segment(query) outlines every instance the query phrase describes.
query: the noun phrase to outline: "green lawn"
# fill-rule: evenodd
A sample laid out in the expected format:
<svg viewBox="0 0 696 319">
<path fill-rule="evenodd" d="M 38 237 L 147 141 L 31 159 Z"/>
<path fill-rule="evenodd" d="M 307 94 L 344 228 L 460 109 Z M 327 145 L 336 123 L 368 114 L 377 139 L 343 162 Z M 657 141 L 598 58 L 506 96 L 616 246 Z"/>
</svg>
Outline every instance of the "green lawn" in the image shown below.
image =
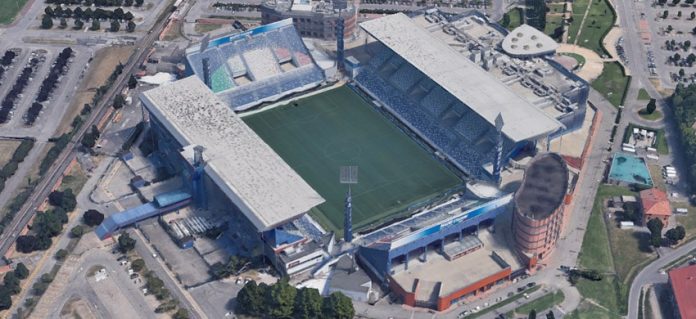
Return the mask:
<svg viewBox="0 0 696 319">
<path fill-rule="evenodd" d="M 22 8 L 27 1 L 28 0 L 0 0 L 0 8 L 3 8 L 0 11 L 0 24 L 8 24 L 12 22 L 17 14 Z"/>
<path fill-rule="evenodd" d="M 627 127 L 625 133 L 624 131 L 623 143 L 627 143 L 629 141 L 630 135 L 634 128 L 644 129 L 656 132 L 656 141 L 654 146 L 659 154 L 664 155 L 669 154 L 669 147 L 665 135 L 664 129 L 656 129 L 642 126 L 631 123 Z"/>
<path fill-rule="evenodd" d="M 686 233 L 686 237 L 683 242 L 691 239 L 692 238 L 696 237 L 696 207 L 691 206 L 687 203 L 672 203 L 672 208 L 687 208 L 688 210 L 687 215 L 676 215 L 677 222 L 685 227 Z"/>
<path fill-rule="evenodd" d="M 647 101 L 651 98 L 647 91 L 645 89 L 641 88 L 639 91 L 638 98 L 638 100 L 642 100 Z"/>
<path fill-rule="evenodd" d="M 299 100 L 294 103 L 244 117 L 244 121 L 322 196 L 327 200 L 310 213 L 325 226 L 341 234 L 346 185 L 341 185 L 338 180 L 340 166 L 356 164 L 359 168 L 359 183 L 352 188 L 354 231 L 364 229 L 374 223 L 379 224 L 402 213 L 410 205 L 433 198 L 447 190 L 462 184 L 462 180 L 443 165 L 378 112 L 347 85 L 339 88 Z"/>
<path fill-rule="evenodd" d="M 607 309 L 606 314 L 616 316 L 626 312 L 628 289 L 635 273 L 655 256 L 647 245 L 649 240 L 641 235 L 636 235 L 633 231 L 621 230 L 614 225 L 606 225 L 602 209 L 603 200 L 612 196 L 629 195 L 637 195 L 626 188 L 617 186 L 601 185 L 597 192 L 579 257 L 579 267 L 589 269 L 595 269 L 605 274 L 604 279 L 596 282 L 585 280 L 578 281 L 577 287 L 583 297 L 589 299 Z M 573 318 L 586 318 L 583 312 L 578 312 Z"/>
<path fill-rule="evenodd" d="M 626 92 L 627 87 L 629 83 L 629 77 L 625 76 L 623 68 L 618 62 L 612 62 L 610 63 L 604 63 L 604 68 L 602 74 L 597 79 L 592 82 L 592 87 L 602 94 L 612 104 L 617 107 L 621 104 L 623 97 Z"/>
<path fill-rule="evenodd" d="M 553 36 L 554 32 L 555 29 L 563 25 L 563 16 L 561 15 L 551 15 L 547 14 L 546 23 L 544 33 L 550 36 Z"/>
<path fill-rule="evenodd" d="M 528 316 L 531 311 L 535 309 L 538 314 L 540 314 L 551 308 L 555 305 L 560 304 L 565 298 L 565 297 L 562 291 L 558 290 L 559 291 L 549 293 L 515 309 L 514 312 L 519 315 Z"/>
<path fill-rule="evenodd" d="M 489 313 L 494 310 L 498 309 L 511 303 L 521 298 L 526 294 L 530 294 L 536 291 L 542 287 L 537 284 L 535 287 L 529 288 L 522 292 L 516 294 L 496 304 L 494 304 L 487 308 L 485 308 L 480 311 L 476 313 L 471 314 L 467 316 L 463 317 L 463 319 L 475 319 L 483 316 Z"/>
<path fill-rule="evenodd" d="M 584 15 L 588 7 L 590 0 L 577 0 L 572 2 L 572 21 L 569 26 L 568 31 L 568 43 L 572 43 L 574 42 L 580 28 L 580 25 Z"/>
<path fill-rule="evenodd" d="M 601 56 L 606 54 L 603 48 L 602 39 L 613 26 L 615 18 L 615 15 L 610 6 L 607 0 L 592 0 L 589 8 L 589 12 L 584 23 L 577 40 L 577 44 L 592 50 Z"/>
<path fill-rule="evenodd" d="M 574 53 L 566 52 L 560 54 L 563 55 L 568 56 L 574 58 L 577 62 L 578 63 L 576 68 L 579 69 L 583 67 L 586 62 L 586 60 L 582 55 Z"/>
<path fill-rule="evenodd" d="M 501 25 L 509 30 L 513 30 L 515 28 L 519 26 L 523 23 L 523 12 L 522 8 L 514 8 L 504 14 L 503 20 L 501 20 Z"/>
<path fill-rule="evenodd" d="M 618 319 L 622 317 L 609 312 L 587 301 L 582 301 L 578 308 L 566 316 L 565 318 L 572 319 Z"/>
<path fill-rule="evenodd" d="M 644 109 L 639 111 L 639 116 L 644 119 L 652 121 L 654 121 L 658 120 L 662 118 L 662 114 L 659 110 L 655 110 L 652 114 L 648 114 Z"/>
</svg>

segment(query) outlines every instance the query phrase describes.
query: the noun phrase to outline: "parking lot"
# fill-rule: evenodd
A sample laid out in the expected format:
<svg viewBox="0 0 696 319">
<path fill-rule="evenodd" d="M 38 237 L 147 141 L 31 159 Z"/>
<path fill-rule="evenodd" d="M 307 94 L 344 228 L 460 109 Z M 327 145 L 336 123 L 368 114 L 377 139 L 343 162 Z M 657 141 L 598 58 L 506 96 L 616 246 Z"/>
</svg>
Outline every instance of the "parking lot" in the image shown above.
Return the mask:
<svg viewBox="0 0 696 319">
<path fill-rule="evenodd" d="M 656 3 L 651 6 L 646 6 L 646 12 L 641 14 L 641 18 L 649 25 L 653 37 L 648 50 L 647 65 L 651 75 L 659 77 L 665 83 L 673 85 L 680 83 L 692 83 L 696 78 L 696 70 L 693 65 L 696 60 L 692 43 L 696 44 L 696 37 L 694 33 L 696 24 L 696 6 L 687 4 L 682 1 L 669 1 L 668 4 L 660 5 Z"/>
</svg>

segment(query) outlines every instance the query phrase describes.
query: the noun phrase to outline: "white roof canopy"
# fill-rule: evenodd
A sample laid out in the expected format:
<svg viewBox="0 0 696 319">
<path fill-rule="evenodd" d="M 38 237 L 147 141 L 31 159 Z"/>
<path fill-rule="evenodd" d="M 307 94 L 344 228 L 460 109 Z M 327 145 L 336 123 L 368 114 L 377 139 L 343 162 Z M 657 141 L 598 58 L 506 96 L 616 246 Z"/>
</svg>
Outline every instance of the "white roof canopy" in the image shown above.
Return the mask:
<svg viewBox="0 0 696 319">
<path fill-rule="evenodd" d="M 241 210 L 259 231 L 266 230 L 299 216 L 316 206 L 324 202 L 323 198 L 317 193 L 223 102 L 196 76 L 192 76 L 142 93 L 141 98 L 148 111 L 167 129 L 182 146 L 199 145 L 204 147 L 205 169 L 206 173 Z"/>
<path fill-rule="evenodd" d="M 558 130 L 562 124 L 519 96 L 504 84 L 460 53 L 419 26 L 403 13 L 398 13 L 359 24 L 365 31 L 399 55 L 481 116 L 492 125 L 495 125 L 495 120 L 499 113 L 504 121 L 503 133 L 515 142 L 541 137 Z"/>
</svg>

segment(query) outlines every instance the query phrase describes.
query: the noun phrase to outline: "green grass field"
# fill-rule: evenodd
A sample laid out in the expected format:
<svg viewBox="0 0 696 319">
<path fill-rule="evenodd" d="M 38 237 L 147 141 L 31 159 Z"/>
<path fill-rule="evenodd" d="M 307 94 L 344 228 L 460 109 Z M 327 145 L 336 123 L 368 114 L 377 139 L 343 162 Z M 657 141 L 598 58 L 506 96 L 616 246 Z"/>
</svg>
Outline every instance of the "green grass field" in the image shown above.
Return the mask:
<svg viewBox="0 0 696 319">
<path fill-rule="evenodd" d="M 502 21 L 500 21 L 501 25 L 509 30 L 513 30 L 519 26 L 523 23 L 523 8 L 514 8 L 509 11 L 505 13 Z"/>
<path fill-rule="evenodd" d="M 647 101 L 651 98 L 649 94 L 645 89 L 641 88 L 639 91 L 638 98 L 636 99 L 643 101 L 641 100 Z"/>
<path fill-rule="evenodd" d="M 633 230 L 621 230 L 615 225 L 606 225 L 603 215 L 602 202 L 609 197 L 624 195 L 637 195 L 626 188 L 617 186 L 601 185 L 598 190 L 583 241 L 578 263 L 579 267 L 586 269 L 595 269 L 605 274 L 603 280 L 597 281 L 580 280 L 576 286 L 583 297 L 607 309 L 606 316 L 601 316 L 597 318 L 608 318 L 619 317 L 627 311 L 628 290 L 635 275 L 650 261 L 656 257 L 647 246 L 646 238 L 642 235 L 635 234 Z M 587 318 L 581 312 L 569 318 Z"/>
<path fill-rule="evenodd" d="M 0 0 L 0 8 L 3 8 L 0 11 L 0 24 L 8 24 L 12 22 L 17 14 L 22 8 L 26 4 L 27 0 Z"/>
<path fill-rule="evenodd" d="M 299 100 L 295 103 L 243 117 L 244 121 L 320 194 L 327 200 L 310 213 L 322 224 L 341 234 L 343 222 L 344 199 L 347 187 L 339 183 L 339 168 L 345 165 L 357 165 L 359 169 L 359 183 L 353 186 L 353 222 L 355 231 L 370 225 L 381 223 L 400 212 L 413 203 L 432 198 L 446 190 L 461 184 L 462 180 L 438 161 L 378 112 L 348 86 L 339 88 Z"/>
<path fill-rule="evenodd" d="M 606 54 L 602 44 L 602 40 L 604 37 L 613 26 L 615 19 L 615 15 L 607 0 L 592 0 L 590 5 L 588 14 L 577 38 L 577 44 L 581 46 L 592 50 L 601 56 Z"/>
<path fill-rule="evenodd" d="M 604 63 L 604 68 L 600 76 L 592 82 L 591 86 L 598 91 L 614 106 L 618 107 L 621 103 L 629 82 L 629 78 L 625 74 L 622 66 L 617 62 L 612 62 L 610 63 Z"/>
</svg>

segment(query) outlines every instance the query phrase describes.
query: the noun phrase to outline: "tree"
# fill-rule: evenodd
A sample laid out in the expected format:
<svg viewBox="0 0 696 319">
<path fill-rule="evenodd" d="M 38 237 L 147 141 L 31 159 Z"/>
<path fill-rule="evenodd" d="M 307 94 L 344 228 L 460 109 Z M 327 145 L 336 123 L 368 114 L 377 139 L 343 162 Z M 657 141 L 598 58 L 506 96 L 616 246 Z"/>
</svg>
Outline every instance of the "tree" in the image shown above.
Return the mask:
<svg viewBox="0 0 696 319">
<path fill-rule="evenodd" d="M 36 236 L 30 235 L 21 235 L 17 237 L 16 244 L 16 250 L 22 253 L 29 253 L 34 251 L 36 247 L 37 240 Z"/>
<path fill-rule="evenodd" d="M 529 314 L 528 317 L 528 319 L 536 319 L 536 310 L 532 309 Z"/>
<path fill-rule="evenodd" d="M 129 22 L 134 19 L 134 18 L 133 14 L 129 11 L 124 14 L 123 19 L 129 21 Z"/>
<path fill-rule="evenodd" d="M 47 15 L 44 15 L 42 19 L 41 26 L 42 29 L 51 29 L 53 26 L 53 21 L 51 17 Z"/>
<path fill-rule="evenodd" d="M 44 11 L 45 15 L 50 17 L 54 17 L 55 15 L 54 11 L 53 11 L 52 7 L 48 6 L 47 6 Z"/>
<path fill-rule="evenodd" d="M 114 99 L 113 103 L 113 107 L 116 109 L 119 109 L 125 105 L 126 101 L 123 95 L 122 94 L 118 94 Z"/>
<path fill-rule="evenodd" d="M 684 77 L 685 76 L 685 72 L 683 68 L 680 68 L 678 72 L 678 73 L 680 77 Z"/>
<path fill-rule="evenodd" d="M 60 21 L 59 26 L 62 30 L 63 29 L 67 28 L 68 24 L 67 23 L 67 19 L 65 18 L 61 18 Z"/>
<path fill-rule="evenodd" d="M 663 19 L 667 19 L 667 18 L 669 14 L 668 10 L 664 10 L 661 17 Z"/>
<path fill-rule="evenodd" d="M 678 11 L 677 16 L 679 18 L 683 17 L 682 16 L 682 11 L 680 11 L 682 10 Z"/>
<path fill-rule="evenodd" d="M 656 109 L 656 100 L 652 98 L 651 98 L 646 107 L 646 112 L 649 114 L 653 114 Z"/>
<path fill-rule="evenodd" d="M 546 319 L 555 319 L 555 315 L 554 315 L 553 311 L 549 311 L 546 315 Z"/>
<path fill-rule="evenodd" d="M 187 309 L 183 308 L 179 308 L 176 313 L 171 317 L 174 319 L 187 319 L 189 318 L 189 314 Z"/>
<path fill-rule="evenodd" d="M 56 207 L 60 207 L 66 212 L 74 210 L 77 204 L 76 199 L 71 189 L 69 188 L 64 191 L 59 191 L 57 190 L 50 193 L 48 198 L 51 205 Z"/>
<path fill-rule="evenodd" d="M 120 29 L 120 23 L 116 20 L 112 20 L 110 26 L 110 31 L 113 32 L 118 32 Z"/>
<path fill-rule="evenodd" d="M 266 293 L 266 302 L 270 310 L 268 314 L 272 317 L 279 318 L 291 318 L 293 313 L 293 308 L 297 291 L 294 287 L 290 285 L 287 279 L 281 279 L 280 281 L 270 287 Z"/>
<path fill-rule="evenodd" d="M 74 238 L 80 238 L 84 234 L 84 230 L 83 226 L 79 225 L 77 225 L 71 229 L 71 236 Z"/>
<path fill-rule="evenodd" d="M 12 304 L 11 293 L 6 287 L 0 287 L 0 310 L 6 310 L 10 308 L 11 308 Z"/>
<path fill-rule="evenodd" d="M 128 84 L 129 89 L 133 89 L 136 88 L 138 82 L 134 75 L 131 74 L 129 77 Z"/>
<path fill-rule="evenodd" d="M 672 4 L 675 6 L 679 4 L 681 1 L 682 0 L 672 0 Z"/>
<path fill-rule="evenodd" d="M 691 44 L 690 40 L 686 40 L 683 44 L 683 47 L 684 51 L 688 51 L 690 48 Z"/>
<path fill-rule="evenodd" d="M 355 313 L 351 299 L 346 296 L 342 293 L 338 292 L 333 292 L 329 297 L 324 299 L 322 306 L 322 310 L 324 317 L 330 318 L 343 319 L 350 319 L 354 317 Z"/>
<path fill-rule="evenodd" d="M 294 314 L 293 318 L 309 319 L 320 318 L 322 314 L 322 297 L 317 289 L 304 287 L 298 290 L 295 300 L 294 309 Z"/>
<path fill-rule="evenodd" d="M 546 4 L 544 0 L 525 0 L 525 11 L 524 9 L 525 17 L 525 23 L 543 32 L 545 28 L 546 22 Z"/>
<path fill-rule="evenodd" d="M 79 30 L 83 28 L 84 27 L 84 23 L 83 21 L 79 19 L 75 19 L 74 24 L 74 29 Z"/>
<path fill-rule="evenodd" d="M 145 263 L 143 259 L 141 258 L 134 260 L 131 265 L 131 267 L 135 272 L 139 272 L 144 269 L 145 265 Z"/>
<path fill-rule="evenodd" d="M 127 7 L 129 7 L 133 5 L 133 0 L 125 0 L 124 2 L 124 6 Z"/>
<path fill-rule="evenodd" d="M 85 212 L 83 216 L 83 222 L 87 225 L 92 227 L 101 224 L 104 219 L 104 215 L 98 211 L 93 209 L 90 209 Z"/>
<path fill-rule="evenodd" d="M 696 12 L 694 12 L 692 11 L 690 15 L 690 19 L 693 20 L 696 18 Z"/>
<path fill-rule="evenodd" d="M 647 226 L 651 233 L 651 242 L 654 247 L 659 247 L 661 244 L 662 232 L 663 226 L 664 228 L 663 222 L 659 219 L 655 218 L 648 220 Z"/>
<path fill-rule="evenodd" d="M 135 0 L 135 6 L 138 7 L 142 6 L 144 1 L 145 0 Z"/>
<path fill-rule="evenodd" d="M 21 262 L 16 265 L 14 272 L 18 279 L 22 280 L 27 278 L 29 274 L 29 270 L 28 269 L 24 264 L 24 263 Z"/>
<path fill-rule="evenodd" d="M 119 248 L 121 252 L 125 253 L 135 248 L 136 240 L 130 237 L 128 233 L 124 232 L 119 237 L 118 242 Z"/>
<path fill-rule="evenodd" d="M 670 244 L 675 244 L 677 243 L 685 237 L 685 230 L 683 226 L 680 225 L 676 227 L 669 230 L 665 233 L 665 237 L 669 240 Z"/>
<path fill-rule="evenodd" d="M 55 257 L 56 259 L 60 261 L 64 260 L 67 256 L 68 254 L 67 250 L 63 249 L 60 249 L 56 252 Z"/>
<path fill-rule="evenodd" d="M 128 21 L 127 25 L 126 26 L 126 31 L 131 33 L 135 31 L 136 24 L 132 21 Z"/>
<path fill-rule="evenodd" d="M 256 317 L 260 317 L 265 313 L 264 294 L 265 296 L 266 284 L 257 285 L 255 281 L 250 281 L 241 289 L 237 295 L 235 311 L 241 314 Z"/>
<path fill-rule="evenodd" d="M 672 25 L 668 25 L 666 29 L 667 32 L 669 33 L 673 31 L 673 29 Z"/>
<path fill-rule="evenodd" d="M 100 23 L 98 19 L 94 18 L 92 21 L 92 24 L 90 28 L 91 31 L 98 31 L 101 27 L 100 28 Z"/>
<path fill-rule="evenodd" d="M 681 59 L 681 57 L 679 53 L 675 53 L 672 57 L 672 59 L 674 63 L 678 63 Z"/>
</svg>

